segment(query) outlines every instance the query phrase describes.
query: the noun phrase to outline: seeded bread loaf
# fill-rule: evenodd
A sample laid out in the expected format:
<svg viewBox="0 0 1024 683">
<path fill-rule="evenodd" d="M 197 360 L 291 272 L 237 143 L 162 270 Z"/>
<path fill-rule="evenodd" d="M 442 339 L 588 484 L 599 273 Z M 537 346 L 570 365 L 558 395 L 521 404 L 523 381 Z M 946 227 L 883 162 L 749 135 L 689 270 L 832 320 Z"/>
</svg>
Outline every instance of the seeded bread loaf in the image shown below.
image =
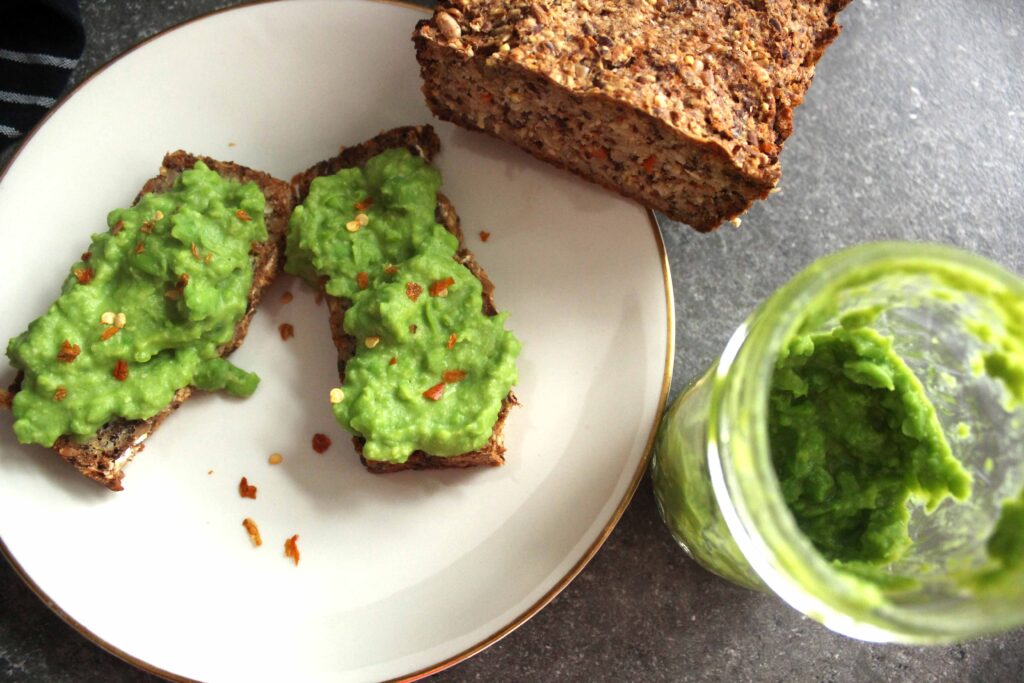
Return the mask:
<svg viewBox="0 0 1024 683">
<path fill-rule="evenodd" d="M 246 312 L 236 325 L 234 337 L 219 349 L 220 356 L 227 356 L 242 343 L 262 293 L 280 271 L 285 233 L 292 206 L 292 193 L 290 185 L 267 174 L 230 162 L 223 162 L 178 151 L 166 155 L 158 176 L 147 181 L 138 196 L 136 202 L 145 194 L 169 190 L 182 172 L 193 167 L 200 160 L 221 176 L 244 183 L 253 182 L 260 187 L 266 200 L 265 221 L 269 237 L 265 243 L 253 243 L 251 253 L 253 276 Z M 114 491 L 122 490 L 123 469 L 145 446 L 145 441 L 167 417 L 192 395 L 194 388 L 187 386 L 178 390 L 170 404 L 156 415 L 146 420 L 115 419 L 103 426 L 94 437 L 82 442 L 68 436 L 59 437 L 52 448 L 82 474 Z M 16 394 L 23 376 L 19 374 L 10 390 Z"/>
<path fill-rule="evenodd" d="M 836 16 L 851 0 L 442 0 L 431 19 L 419 22 L 413 36 L 428 106 L 438 117 L 509 141 L 538 157 L 567 169 L 705 232 L 744 212 L 754 200 L 766 197 L 780 178 L 779 154 L 792 129 L 793 108 L 800 104 L 814 74 L 814 65 L 839 32 Z"/>
<path fill-rule="evenodd" d="M 440 144 L 436 134 L 430 126 L 396 128 L 385 132 L 359 145 L 342 148 L 337 156 L 321 162 L 293 178 L 296 205 L 302 203 L 309 193 L 310 186 L 317 177 L 336 173 L 341 169 L 362 166 L 371 158 L 388 149 L 403 148 L 429 162 L 438 153 Z M 484 446 L 477 450 L 452 456 L 437 456 L 418 450 L 411 454 L 405 463 L 390 463 L 368 460 L 363 455 L 364 440 L 357 436 L 352 438 L 364 466 L 373 473 L 388 473 L 411 469 L 465 468 L 479 466 L 496 466 L 504 464 L 504 451 L 503 426 L 509 410 L 517 401 L 511 391 L 503 401 L 489 440 Z M 497 313 L 493 296 L 493 285 L 470 251 L 465 248 L 457 214 L 449 200 L 439 192 L 435 220 L 458 238 L 460 247 L 454 259 L 468 268 L 483 286 L 483 313 L 491 317 Z M 355 354 L 356 339 L 345 332 L 343 325 L 346 311 L 352 305 L 350 300 L 325 294 L 332 336 L 338 353 L 339 378 L 344 382 L 346 362 Z"/>
</svg>

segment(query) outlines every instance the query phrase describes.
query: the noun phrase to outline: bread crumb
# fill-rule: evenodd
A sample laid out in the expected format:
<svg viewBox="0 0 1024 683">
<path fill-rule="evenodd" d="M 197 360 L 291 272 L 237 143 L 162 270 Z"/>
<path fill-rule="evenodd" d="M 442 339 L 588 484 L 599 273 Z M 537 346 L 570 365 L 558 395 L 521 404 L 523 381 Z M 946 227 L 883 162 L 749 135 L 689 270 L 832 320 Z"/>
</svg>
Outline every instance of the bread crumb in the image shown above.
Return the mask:
<svg viewBox="0 0 1024 683">
<path fill-rule="evenodd" d="M 286 341 L 294 336 L 294 328 L 292 324 L 286 323 L 282 323 L 279 327 L 279 331 L 282 341 Z"/>
<path fill-rule="evenodd" d="M 214 472 L 214 470 L 213 469 L 209 469 L 207 473 L 208 475 L 212 475 Z"/>
<path fill-rule="evenodd" d="M 291 291 L 285 291 L 281 296 L 281 302 L 284 304 L 290 303 L 293 300 L 294 296 Z"/>
<path fill-rule="evenodd" d="M 250 518 L 245 518 L 242 523 L 243 527 L 246 529 L 251 541 L 256 548 L 262 545 L 262 541 L 258 527 L 254 521 Z"/>
<path fill-rule="evenodd" d="M 285 556 L 292 559 L 295 566 L 298 566 L 300 558 L 300 553 L 297 544 L 298 537 L 297 533 L 286 540 L 284 545 L 285 553 L 284 551 Z"/>
<path fill-rule="evenodd" d="M 227 145 L 230 148 L 235 147 L 237 143 L 233 142 L 228 142 Z"/>
<path fill-rule="evenodd" d="M 244 475 L 239 482 L 239 493 L 242 498 L 256 499 L 257 493 L 257 487 L 248 483 L 247 479 Z"/>
<path fill-rule="evenodd" d="M 331 445 L 331 439 L 324 434 L 320 433 L 315 433 L 312 439 L 312 448 L 318 453 L 323 454 Z"/>
<path fill-rule="evenodd" d="M 479 233 L 480 238 L 482 242 L 487 242 L 491 234 L 490 232 L 481 230 Z"/>
<path fill-rule="evenodd" d="M 268 461 L 270 465 L 277 465 L 283 462 L 283 454 L 275 452 L 269 455 Z"/>
</svg>

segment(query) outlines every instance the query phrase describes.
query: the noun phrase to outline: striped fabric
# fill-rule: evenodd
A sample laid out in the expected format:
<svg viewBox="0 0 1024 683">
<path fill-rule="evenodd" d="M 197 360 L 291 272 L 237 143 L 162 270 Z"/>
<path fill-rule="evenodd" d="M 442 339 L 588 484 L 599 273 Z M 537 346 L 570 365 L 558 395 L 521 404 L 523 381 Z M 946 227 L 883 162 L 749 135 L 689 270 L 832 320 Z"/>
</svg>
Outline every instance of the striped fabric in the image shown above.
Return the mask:
<svg viewBox="0 0 1024 683">
<path fill-rule="evenodd" d="M 0 0 L 0 151 L 27 133 L 55 102 L 65 88 L 83 50 L 85 39 L 77 0 Z"/>
</svg>

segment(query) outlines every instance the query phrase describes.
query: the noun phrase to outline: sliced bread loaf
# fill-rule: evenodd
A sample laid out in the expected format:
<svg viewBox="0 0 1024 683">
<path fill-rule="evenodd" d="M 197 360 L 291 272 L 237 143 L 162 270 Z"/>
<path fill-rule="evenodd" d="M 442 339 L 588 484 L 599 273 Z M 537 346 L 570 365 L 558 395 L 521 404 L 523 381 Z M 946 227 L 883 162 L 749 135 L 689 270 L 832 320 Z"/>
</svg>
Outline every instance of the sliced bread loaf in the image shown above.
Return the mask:
<svg viewBox="0 0 1024 683">
<path fill-rule="evenodd" d="M 427 103 L 437 117 L 508 140 L 534 155 L 638 201 L 700 231 L 708 231 L 744 212 L 754 200 L 766 197 L 780 178 L 779 154 L 792 129 L 793 109 L 801 102 L 813 76 L 815 64 L 840 31 L 835 15 L 851 0 L 745 0 L 741 2 L 709 2 L 702 0 L 509 0 L 442 0 L 431 19 L 420 22 L 413 34 Z"/>
</svg>

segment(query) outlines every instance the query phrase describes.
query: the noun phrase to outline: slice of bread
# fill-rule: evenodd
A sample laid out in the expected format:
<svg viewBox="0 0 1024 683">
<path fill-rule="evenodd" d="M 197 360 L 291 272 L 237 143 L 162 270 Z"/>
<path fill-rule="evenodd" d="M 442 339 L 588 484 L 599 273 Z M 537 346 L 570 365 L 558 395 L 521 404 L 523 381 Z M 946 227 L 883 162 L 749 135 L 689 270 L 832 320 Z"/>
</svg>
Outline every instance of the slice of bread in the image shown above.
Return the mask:
<svg viewBox="0 0 1024 683">
<path fill-rule="evenodd" d="M 371 158 L 388 149 L 404 148 L 430 162 L 439 150 L 440 144 L 436 134 L 430 126 L 394 128 L 356 146 L 342 148 L 338 155 L 317 164 L 292 179 L 296 205 L 305 200 L 314 178 L 333 174 L 342 169 L 361 166 Z M 370 472 L 387 473 L 411 469 L 465 468 L 479 466 L 496 466 L 504 464 L 504 451 L 503 426 L 510 408 L 518 402 L 511 390 L 503 401 L 489 441 L 478 450 L 451 456 L 438 456 L 417 450 L 403 463 L 390 463 L 367 460 L 363 455 L 364 440 L 360 437 L 353 437 L 353 441 L 363 463 Z M 465 247 L 458 217 L 454 208 L 446 197 L 439 193 L 435 219 L 459 239 L 459 248 L 454 258 L 470 270 L 483 286 L 483 313 L 491 317 L 497 313 L 493 296 L 493 285 L 470 251 Z M 351 304 L 350 300 L 324 294 L 328 309 L 333 340 L 338 352 L 339 378 L 344 381 L 346 363 L 355 353 L 356 339 L 345 333 L 343 325 L 345 313 Z"/>
<path fill-rule="evenodd" d="M 244 339 L 262 293 L 278 274 L 283 263 L 284 238 L 292 206 L 292 190 L 289 184 L 264 173 L 237 164 L 177 151 L 165 156 L 159 175 L 146 182 L 135 201 L 148 193 L 158 193 L 170 189 L 179 175 L 200 161 L 223 177 L 244 183 L 253 182 L 260 187 L 266 200 L 265 221 L 269 237 L 266 242 L 254 243 L 250 253 L 254 280 L 248 295 L 248 309 L 236 326 L 233 338 L 219 349 L 220 356 L 226 356 L 239 347 Z M 81 442 L 69 436 L 62 436 L 53 444 L 53 449 L 82 474 L 114 491 L 122 490 L 123 469 L 145 446 L 145 442 L 163 421 L 191 396 L 194 388 L 187 386 L 178 390 L 170 404 L 157 414 L 146 420 L 115 419 L 106 424 L 91 439 Z M 11 389 L 12 394 L 18 391 L 23 376 L 20 372 Z"/>
</svg>

